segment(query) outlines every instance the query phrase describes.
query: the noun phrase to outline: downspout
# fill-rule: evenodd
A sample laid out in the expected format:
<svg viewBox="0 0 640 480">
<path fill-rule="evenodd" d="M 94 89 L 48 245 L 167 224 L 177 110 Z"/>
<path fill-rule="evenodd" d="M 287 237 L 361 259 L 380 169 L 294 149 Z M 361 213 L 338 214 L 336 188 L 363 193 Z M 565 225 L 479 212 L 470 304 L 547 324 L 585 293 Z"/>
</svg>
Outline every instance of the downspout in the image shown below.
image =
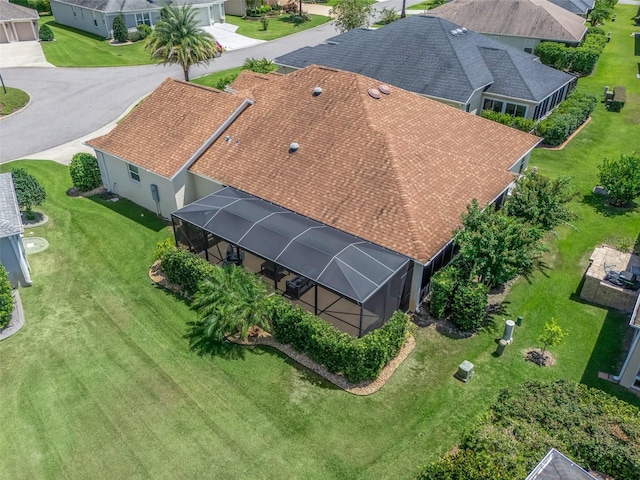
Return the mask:
<svg viewBox="0 0 640 480">
<path fill-rule="evenodd" d="M 172 181 L 179 175 L 189 168 L 222 134 L 248 106 L 254 104 L 254 101 L 246 98 L 241 104 L 208 139 L 198 149 L 190 158 L 169 180 Z"/>
</svg>

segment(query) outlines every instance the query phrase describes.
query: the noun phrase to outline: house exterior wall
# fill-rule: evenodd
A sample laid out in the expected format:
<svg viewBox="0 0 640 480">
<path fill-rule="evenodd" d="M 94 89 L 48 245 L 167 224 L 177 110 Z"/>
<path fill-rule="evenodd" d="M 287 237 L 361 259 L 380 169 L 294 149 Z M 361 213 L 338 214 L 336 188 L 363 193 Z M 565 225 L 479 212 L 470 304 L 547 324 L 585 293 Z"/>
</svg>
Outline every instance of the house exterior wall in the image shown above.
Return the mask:
<svg viewBox="0 0 640 480">
<path fill-rule="evenodd" d="M 487 109 L 501 112 L 502 113 L 512 113 L 507 110 L 509 105 L 514 105 L 526 108 L 524 115 L 515 115 L 518 116 L 522 116 L 525 118 L 532 118 L 535 109 L 536 103 L 504 96 L 487 93 L 482 94 L 482 101 L 479 114 L 483 110 Z M 495 108 L 493 107 L 498 104 L 502 104 L 500 108 Z"/>
<path fill-rule="evenodd" d="M 189 204 L 196 200 L 216 192 L 224 187 L 224 185 L 207 178 L 189 172 L 189 178 L 193 187 L 192 194 L 188 200 L 185 200 L 185 205 Z"/>
<path fill-rule="evenodd" d="M 182 206 L 177 203 L 176 193 L 184 186 L 178 184 L 177 189 L 172 181 L 142 168 L 138 168 L 139 182 L 132 179 L 128 163 L 118 158 L 103 152 L 96 152 L 96 156 L 102 158 L 98 162 L 103 180 L 108 177 L 109 186 L 108 190 L 133 202 L 165 218 L 169 218 L 171 213 Z M 152 184 L 157 185 L 159 194 L 159 203 L 155 202 L 152 196 L 151 189 Z"/>
<path fill-rule="evenodd" d="M 224 2 L 224 10 L 227 14 L 231 15 L 242 16 L 246 15 L 246 0 L 228 0 Z"/>
<path fill-rule="evenodd" d="M 62 3 L 55 0 L 50 1 L 51 10 L 56 22 L 65 25 L 72 27 L 107 38 L 111 36 L 109 31 L 106 27 L 104 14 L 91 10 Z"/>
<path fill-rule="evenodd" d="M 475 91 L 470 98 L 467 104 L 468 106 L 468 112 L 477 115 L 481 115 L 482 111 L 483 93 L 482 89 Z"/>
<path fill-rule="evenodd" d="M 534 38 L 511 36 L 505 35 L 485 34 L 486 36 L 502 43 L 518 49 L 529 53 L 533 53 L 537 45 L 543 40 Z"/>
<path fill-rule="evenodd" d="M 629 351 L 620 377 L 619 384 L 624 387 L 629 388 L 633 387 L 637 377 L 640 377 L 640 329 L 636 329 L 633 342 Z"/>
<path fill-rule="evenodd" d="M 0 43 L 8 43 L 18 41 L 30 41 L 39 40 L 39 29 L 37 24 L 37 20 L 12 20 L 8 21 L 0 22 Z"/>
<path fill-rule="evenodd" d="M 22 244 L 22 236 L 18 234 L 11 236 L 0 238 L 0 262 L 5 268 L 8 274 L 9 280 L 13 288 L 17 288 L 20 286 L 27 286 L 31 285 L 31 281 L 28 269 L 28 264 L 26 258 L 26 253 Z"/>
</svg>

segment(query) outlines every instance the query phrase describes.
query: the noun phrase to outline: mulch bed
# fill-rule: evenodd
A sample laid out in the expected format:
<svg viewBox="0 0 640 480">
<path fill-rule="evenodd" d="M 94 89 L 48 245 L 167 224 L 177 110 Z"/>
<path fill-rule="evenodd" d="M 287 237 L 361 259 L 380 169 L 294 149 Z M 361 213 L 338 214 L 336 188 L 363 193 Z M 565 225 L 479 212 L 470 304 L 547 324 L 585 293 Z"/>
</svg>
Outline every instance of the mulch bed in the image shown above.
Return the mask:
<svg viewBox="0 0 640 480">
<path fill-rule="evenodd" d="M 277 349 L 302 366 L 312 371 L 343 390 L 353 394 L 362 396 L 373 394 L 383 387 L 390 379 L 394 372 L 413 350 L 415 346 L 414 336 L 408 335 L 398 355 L 389 362 L 375 380 L 355 384 L 348 382 L 344 376 L 330 372 L 322 365 L 314 361 L 305 354 L 297 351 L 288 344 L 279 343 L 271 334 L 255 326 L 251 331 L 247 341 L 242 341 L 238 338 L 226 338 L 230 342 L 244 346 L 266 345 Z M 149 271 L 149 276 L 153 282 L 176 293 L 180 292 L 179 286 L 168 282 L 160 267 L 160 262 L 156 260 Z"/>
</svg>

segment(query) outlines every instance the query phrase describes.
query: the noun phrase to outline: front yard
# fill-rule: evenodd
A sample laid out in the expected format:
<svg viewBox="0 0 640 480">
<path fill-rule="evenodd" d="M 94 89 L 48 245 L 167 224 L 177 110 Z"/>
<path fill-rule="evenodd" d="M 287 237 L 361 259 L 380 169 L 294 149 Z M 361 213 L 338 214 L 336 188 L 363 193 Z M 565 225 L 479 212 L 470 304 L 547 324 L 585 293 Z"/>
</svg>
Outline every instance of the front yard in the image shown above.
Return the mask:
<svg viewBox="0 0 640 480">
<path fill-rule="evenodd" d="M 240 17 L 228 15 L 225 18 L 227 23 L 238 26 L 236 33 L 251 38 L 268 41 L 315 27 L 332 20 L 328 17 L 319 15 L 310 15 L 311 21 L 297 25 L 291 20 L 291 15 L 284 14 L 279 16 L 270 18 L 266 32 L 258 18 L 253 19 L 245 19 Z"/>
<path fill-rule="evenodd" d="M 636 7 L 617 5 L 618 21 L 605 26 L 614 33 L 594 76 L 580 80 L 580 89 L 601 96 L 604 85 L 627 85 L 628 101 L 620 113 L 607 112 L 599 103 L 588 126 L 562 151 L 535 149 L 531 160 L 545 175 L 571 175 L 580 194 L 571 207 L 581 215 L 572 227 L 560 227 L 542 266 L 528 279 L 519 279 L 506 298 L 507 315 L 496 319 L 496 327 L 468 339 L 450 339 L 432 326 L 416 331 L 417 347 L 386 386 L 370 397 L 355 397 L 337 389 L 272 349 L 230 347 L 217 356 L 200 356 L 188 350 L 186 322 L 196 317 L 183 300 L 154 286 L 147 275 L 156 242 L 170 234 L 169 228 L 151 213 L 122 200 L 116 203 L 65 196 L 70 183 L 67 167 L 44 161 L 22 161 L 0 166 L 0 171 L 23 166 L 47 188 L 48 198 L 42 208 L 51 221 L 24 234 L 46 237 L 51 248 L 30 257 L 34 286 L 20 290 L 28 323 L 19 334 L 1 343 L 0 418 L 0 469 L 7 478 L 290 478 L 323 479 L 415 478 L 423 465 L 454 447 L 463 430 L 493 402 L 500 388 L 528 380 L 568 379 L 600 388 L 639 406 L 639 398 L 596 376 L 601 371 L 617 374 L 628 316 L 584 303 L 578 297 L 581 279 L 594 246 L 627 237 L 637 241 L 640 230 L 640 206 L 633 210 L 611 209 L 589 193 L 597 181 L 597 166 L 604 157 L 614 158 L 638 148 L 637 133 L 640 123 L 640 85 L 636 77 L 630 22 Z M 553 317 L 570 335 L 553 351 L 558 363 L 544 369 L 524 360 L 522 350 L 537 345 L 542 325 Z M 514 341 L 498 359 L 492 355 L 506 318 L 524 317 L 523 326 L 515 328 Z M 466 385 L 452 378 L 463 359 L 475 363 L 475 377 Z"/>
</svg>

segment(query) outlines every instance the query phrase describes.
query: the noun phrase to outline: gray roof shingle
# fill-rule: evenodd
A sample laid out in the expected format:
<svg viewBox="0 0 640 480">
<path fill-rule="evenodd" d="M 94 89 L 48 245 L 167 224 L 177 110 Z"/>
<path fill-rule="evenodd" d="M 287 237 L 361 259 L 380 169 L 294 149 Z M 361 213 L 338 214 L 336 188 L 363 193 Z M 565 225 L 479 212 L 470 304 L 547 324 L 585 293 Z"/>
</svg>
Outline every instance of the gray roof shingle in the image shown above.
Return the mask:
<svg viewBox="0 0 640 480">
<path fill-rule="evenodd" d="M 6 237 L 22 233 L 23 228 L 20 211 L 15 192 L 11 173 L 0 174 L 0 238 Z"/>
<path fill-rule="evenodd" d="M 452 35 L 450 31 L 462 28 L 444 19 L 427 15 L 413 15 L 376 30 L 355 29 L 329 39 L 327 43 L 312 47 L 305 47 L 275 59 L 277 64 L 300 68 L 314 64 L 351 71 L 424 95 L 465 103 L 474 91 L 490 84 L 488 91 L 492 93 L 535 102 L 541 101 L 552 92 L 571 81 L 574 77 L 540 63 L 536 57 L 469 30 L 462 34 Z"/>
<path fill-rule="evenodd" d="M 165 2 L 158 0 L 151 1 L 149 0 L 56 0 L 62 3 L 105 13 L 132 12 L 155 10 L 160 10 Z M 175 6 L 206 4 L 215 3 L 210 0 L 172 0 L 171 4 Z"/>
<path fill-rule="evenodd" d="M 587 14 L 590 10 L 594 8 L 595 0 L 549 0 L 550 2 L 567 10 L 575 14 L 579 15 L 583 15 Z"/>
<path fill-rule="evenodd" d="M 13 20 L 38 19 L 39 17 L 37 10 L 14 4 L 10 3 L 6 0 L 0 0 L 0 21 Z"/>
</svg>

